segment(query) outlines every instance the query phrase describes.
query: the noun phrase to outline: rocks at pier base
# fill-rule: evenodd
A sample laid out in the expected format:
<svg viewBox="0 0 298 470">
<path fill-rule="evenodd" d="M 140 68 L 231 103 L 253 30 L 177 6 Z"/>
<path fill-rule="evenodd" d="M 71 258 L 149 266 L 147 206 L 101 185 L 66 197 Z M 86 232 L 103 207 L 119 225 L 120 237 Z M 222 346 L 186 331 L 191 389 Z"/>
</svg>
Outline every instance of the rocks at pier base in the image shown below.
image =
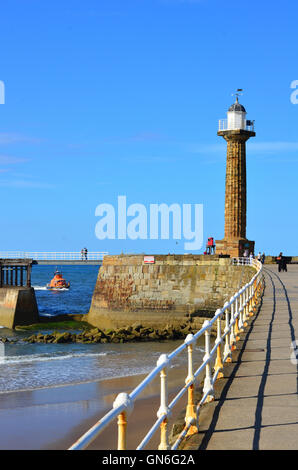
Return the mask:
<svg viewBox="0 0 298 470">
<path fill-rule="evenodd" d="M 102 330 L 98 328 L 89 329 L 79 333 L 63 332 L 54 331 L 54 332 L 44 334 L 40 333 L 31 335 L 23 340 L 29 343 L 82 343 L 86 344 L 97 343 L 116 343 L 137 342 L 152 341 L 175 340 L 183 339 L 190 333 L 195 333 L 201 328 L 205 318 L 201 318 L 199 322 L 182 324 L 180 327 L 169 325 L 165 328 L 161 329 L 156 329 L 144 326 L 140 324 L 123 328 Z M 212 334 L 216 335 L 216 324 L 212 330 Z"/>
<path fill-rule="evenodd" d="M 15 339 L 9 339 L 6 337 L 0 337 L 0 342 L 8 344 L 6 343 L 12 343 L 12 344 L 17 342 L 17 340 Z"/>
</svg>

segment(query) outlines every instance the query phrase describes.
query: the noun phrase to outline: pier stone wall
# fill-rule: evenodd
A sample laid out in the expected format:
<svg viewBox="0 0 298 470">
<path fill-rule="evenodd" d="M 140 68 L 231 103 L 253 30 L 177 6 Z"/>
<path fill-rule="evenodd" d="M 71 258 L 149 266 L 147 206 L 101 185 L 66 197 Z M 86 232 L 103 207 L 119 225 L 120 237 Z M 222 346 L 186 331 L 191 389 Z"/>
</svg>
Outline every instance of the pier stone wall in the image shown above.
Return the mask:
<svg viewBox="0 0 298 470">
<path fill-rule="evenodd" d="M 30 287 L 2 287 L 0 290 L 0 325 L 12 329 L 19 325 L 28 325 L 39 322 L 38 308 L 37 305 L 34 289 Z"/>
<path fill-rule="evenodd" d="M 212 316 L 217 308 L 221 307 L 240 287 L 248 282 L 256 271 L 252 268 L 245 266 L 232 266 L 230 258 L 221 258 L 215 255 L 210 256 L 202 255 L 155 255 L 155 264 L 144 264 L 144 255 L 120 255 L 118 256 L 105 256 L 99 272 L 89 313 L 85 318 L 89 323 L 100 328 L 117 328 L 131 326 L 137 323 L 152 327 L 164 327 L 168 325 L 180 325 L 187 320 L 194 321 L 197 317 Z"/>
</svg>

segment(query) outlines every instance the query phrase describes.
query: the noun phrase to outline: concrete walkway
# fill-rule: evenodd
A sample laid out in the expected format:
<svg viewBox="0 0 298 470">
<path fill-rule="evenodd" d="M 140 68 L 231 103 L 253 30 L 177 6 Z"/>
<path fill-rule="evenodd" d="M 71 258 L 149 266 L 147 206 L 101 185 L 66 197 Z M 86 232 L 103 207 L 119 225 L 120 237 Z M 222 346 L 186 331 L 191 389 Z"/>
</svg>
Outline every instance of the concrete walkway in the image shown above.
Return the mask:
<svg viewBox="0 0 298 470">
<path fill-rule="evenodd" d="M 223 450 L 228 449 L 298 449 L 298 383 L 297 364 L 290 359 L 294 349 L 290 349 L 291 342 L 297 337 L 298 346 L 298 265 L 288 265 L 288 272 L 278 273 L 277 266 L 265 265 L 265 276 L 266 286 L 261 309 L 256 317 L 252 319 L 247 329 L 247 335 L 243 335 L 242 344 L 243 348 L 240 352 L 237 361 L 231 369 L 231 375 L 222 380 L 220 394 L 211 405 L 215 410 L 209 420 L 204 419 L 200 428 L 201 441 L 199 449 Z"/>
</svg>

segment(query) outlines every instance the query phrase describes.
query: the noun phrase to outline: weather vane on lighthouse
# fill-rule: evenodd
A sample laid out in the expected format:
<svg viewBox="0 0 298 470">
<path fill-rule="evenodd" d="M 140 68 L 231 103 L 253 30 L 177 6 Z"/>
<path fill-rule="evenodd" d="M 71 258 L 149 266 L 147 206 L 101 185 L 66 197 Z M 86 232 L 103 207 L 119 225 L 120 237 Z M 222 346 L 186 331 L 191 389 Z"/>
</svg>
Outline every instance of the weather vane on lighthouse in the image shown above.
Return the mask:
<svg viewBox="0 0 298 470">
<path fill-rule="evenodd" d="M 238 97 L 243 95 L 243 89 L 238 88 L 234 94 L 233 92 L 231 96 L 236 96 L 236 102 L 238 102 Z"/>
</svg>

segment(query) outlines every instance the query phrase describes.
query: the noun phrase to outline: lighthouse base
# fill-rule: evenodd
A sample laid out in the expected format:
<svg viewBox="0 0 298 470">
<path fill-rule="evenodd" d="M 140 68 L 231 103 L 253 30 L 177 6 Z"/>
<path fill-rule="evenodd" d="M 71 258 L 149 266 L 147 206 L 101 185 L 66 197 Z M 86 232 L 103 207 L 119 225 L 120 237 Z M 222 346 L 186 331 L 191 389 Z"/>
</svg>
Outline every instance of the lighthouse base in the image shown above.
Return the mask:
<svg viewBox="0 0 298 470">
<path fill-rule="evenodd" d="M 254 247 L 255 243 L 254 241 L 250 241 L 246 239 L 224 239 L 220 240 L 216 240 L 216 254 L 218 255 L 222 254 L 226 255 L 230 255 L 232 257 L 240 257 L 244 256 L 245 250 L 248 250 L 248 254 L 253 253 L 254 255 Z"/>
</svg>

